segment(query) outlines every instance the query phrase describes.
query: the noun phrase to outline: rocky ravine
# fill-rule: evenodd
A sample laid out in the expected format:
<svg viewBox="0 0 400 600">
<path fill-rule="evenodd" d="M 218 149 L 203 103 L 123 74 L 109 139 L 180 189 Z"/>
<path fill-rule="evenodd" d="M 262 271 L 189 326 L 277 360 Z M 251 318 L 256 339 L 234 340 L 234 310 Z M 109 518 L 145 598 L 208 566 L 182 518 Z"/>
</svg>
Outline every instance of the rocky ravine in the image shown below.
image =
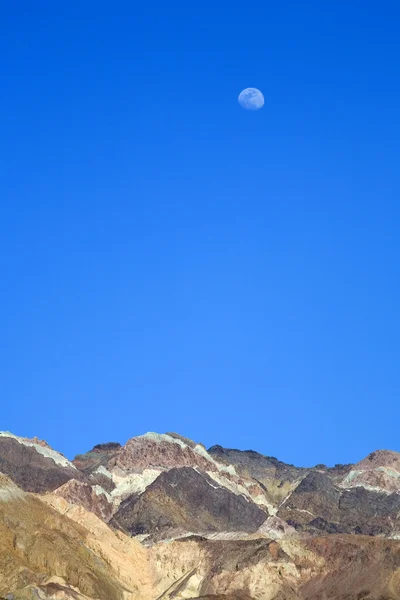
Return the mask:
<svg viewBox="0 0 400 600">
<path fill-rule="evenodd" d="M 326 599 L 400 599 L 400 454 L 387 451 L 374 452 L 356 465 L 318 466 L 308 469 L 294 467 L 252 451 L 231 450 L 216 446 L 208 449 L 176 434 L 148 434 L 131 439 L 123 446 L 117 443 L 100 444 L 71 462 L 40 440 L 30 440 L 1 432 L 0 437 L 0 598 L 11 600 L 26 598 L 177 599 L 183 598 Z"/>
</svg>

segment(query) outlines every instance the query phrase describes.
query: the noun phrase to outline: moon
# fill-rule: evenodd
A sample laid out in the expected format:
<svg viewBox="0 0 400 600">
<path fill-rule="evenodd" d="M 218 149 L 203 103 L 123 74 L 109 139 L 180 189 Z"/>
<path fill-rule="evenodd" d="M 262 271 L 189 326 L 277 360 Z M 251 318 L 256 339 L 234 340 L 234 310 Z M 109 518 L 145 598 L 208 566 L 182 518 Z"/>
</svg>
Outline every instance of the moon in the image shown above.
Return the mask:
<svg viewBox="0 0 400 600">
<path fill-rule="evenodd" d="M 246 88 L 239 93 L 238 102 L 243 108 L 247 110 L 258 110 L 262 108 L 264 104 L 264 97 L 261 91 L 256 88 Z"/>
</svg>

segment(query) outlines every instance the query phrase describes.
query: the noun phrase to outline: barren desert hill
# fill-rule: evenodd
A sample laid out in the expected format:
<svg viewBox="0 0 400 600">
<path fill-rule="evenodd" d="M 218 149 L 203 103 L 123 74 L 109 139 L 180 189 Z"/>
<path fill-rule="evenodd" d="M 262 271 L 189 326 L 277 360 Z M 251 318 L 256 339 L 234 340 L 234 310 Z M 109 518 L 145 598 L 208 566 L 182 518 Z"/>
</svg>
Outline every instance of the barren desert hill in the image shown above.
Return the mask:
<svg viewBox="0 0 400 600">
<path fill-rule="evenodd" d="M 123 600 L 209 598 L 225 600 L 235 597 L 249 600 L 342 598 L 347 600 L 400 598 L 400 453 L 376 450 L 357 464 L 328 467 L 299 468 L 253 451 L 242 451 L 215 446 L 209 449 L 177 434 L 150 433 L 132 438 L 125 444 L 103 443 L 70 461 L 43 441 L 0 433 L 0 597 L 12 600 L 37 598 L 78 599 L 91 598 Z"/>
</svg>

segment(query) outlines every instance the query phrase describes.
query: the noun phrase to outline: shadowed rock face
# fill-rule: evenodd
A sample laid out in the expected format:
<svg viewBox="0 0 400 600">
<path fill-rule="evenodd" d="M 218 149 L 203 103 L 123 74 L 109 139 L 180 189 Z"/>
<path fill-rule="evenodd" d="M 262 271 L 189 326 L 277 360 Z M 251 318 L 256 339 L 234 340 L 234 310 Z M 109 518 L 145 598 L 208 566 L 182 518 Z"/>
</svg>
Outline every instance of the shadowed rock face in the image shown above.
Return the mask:
<svg viewBox="0 0 400 600">
<path fill-rule="evenodd" d="M 394 493 L 389 495 L 367 490 L 361 487 L 356 489 L 346 490 L 341 496 L 339 505 L 340 513 L 340 520 L 345 530 L 354 533 L 361 533 L 369 535 L 389 535 L 394 529 L 399 530 L 400 522 L 400 494 Z"/>
<path fill-rule="evenodd" d="M 206 474 L 197 472 L 194 468 L 172 469 L 162 474 L 139 496 L 132 496 L 122 503 L 114 518 L 114 522 L 124 529 L 132 534 L 145 534 L 178 528 L 182 528 L 189 532 L 224 531 L 240 531 L 255 532 L 267 518 L 267 513 L 254 504 L 220 486 Z"/>
<path fill-rule="evenodd" d="M 372 491 L 359 487 L 347 490 L 338 489 L 326 475 L 318 473 L 309 473 L 298 486 L 280 509 L 278 515 L 299 530 L 314 533 L 319 530 L 329 533 L 350 533 L 370 535 L 388 535 L 400 525 L 398 516 L 400 511 L 400 495 L 395 493 L 389 494 Z"/>
<path fill-rule="evenodd" d="M 24 444 L 10 437 L 0 437 L 0 472 L 7 475 L 25 491 L 42 493 L 54 490 L 73 478 L 80 480 L 84 479 L 84 475 L 71 466 L 62 466 L 50 458 L 41 454 L 35 447 Z"/>
<path fill-rule="evenodd" d="M 334 485 L 329 477 L 323 473 L 311 472 L 304 478 L 278 511 L 278 516 L 290 523 L 298 527 L 312 522 L 321 517 L 327 523 L 339 521 L 339 507 L 340 491 Z"/>
</svg>

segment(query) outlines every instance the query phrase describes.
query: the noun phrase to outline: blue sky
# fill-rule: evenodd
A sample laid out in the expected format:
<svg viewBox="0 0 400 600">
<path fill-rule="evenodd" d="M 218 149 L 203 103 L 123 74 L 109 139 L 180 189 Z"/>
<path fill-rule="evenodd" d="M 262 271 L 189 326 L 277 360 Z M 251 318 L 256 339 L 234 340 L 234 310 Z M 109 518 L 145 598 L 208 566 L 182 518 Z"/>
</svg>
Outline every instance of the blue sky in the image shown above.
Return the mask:
<svg viewBox="0 0 400 600">
<path fill-rule="evenodd" d="M 299 465 L 356 461 L 377 448 L 400 450 L 398 433 L 400 384 L 399 317 L 400 78 L 399 5 L 395 2 L 344 1 L 326 2 L 184 3 L 74 2 L 65 4 L 41 1 L 4 4 L 1 9 L 0 262 L 2 280 L 0 334 L 1 428 L 21 435 L 42 437 L 69 456 L 108 440 L 122 441 L 147 431 L 176 431 L 203 443 L 255 449 Z M 237 96 L 244 87 L 259 87 L 266 98 L 263 110 L 248 113 L 238 105 Z"/>
</svg>

